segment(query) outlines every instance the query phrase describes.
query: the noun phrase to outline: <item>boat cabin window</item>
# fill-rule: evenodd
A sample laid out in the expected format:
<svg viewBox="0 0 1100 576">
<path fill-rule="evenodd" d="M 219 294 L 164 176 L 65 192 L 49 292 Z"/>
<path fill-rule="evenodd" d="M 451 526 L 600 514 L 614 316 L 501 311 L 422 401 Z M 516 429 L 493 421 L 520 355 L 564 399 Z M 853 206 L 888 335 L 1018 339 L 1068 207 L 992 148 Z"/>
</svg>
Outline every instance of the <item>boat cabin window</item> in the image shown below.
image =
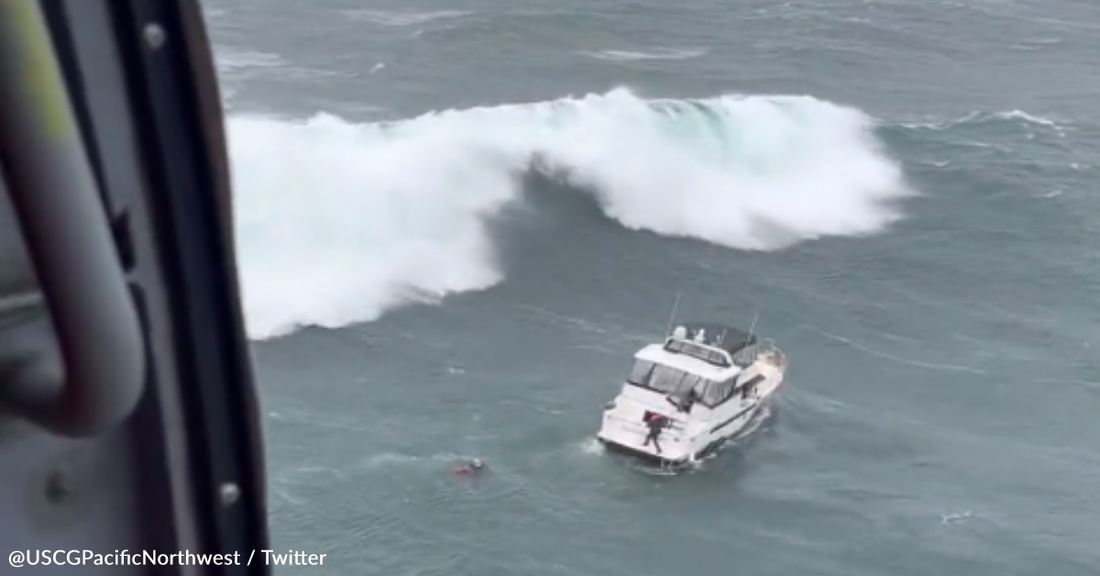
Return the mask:
<svg viewBox="0 0 1100 576">
<path fill-rule="evenodd" d="M 675 339 L 671 339 L 664 345 L 664 350 L 675 353 L 687 355 L 704 361 L 716 366 L 729 367 L 729 362 L 725 354 L 714 349 L 684 340 Z"/>
<path fill-rule="evenodd" d="M 687 395 L 693 388 L 697 391 L 706 388 L 710 381 L 704 378 L 677 369 L 647 361 L 638 360 L 635 364 L 628 379 L 629 383 L 664 394 L 676 396 Z"/>
<path fill-rule="evenodd" d="M 710 382 L 703 391 L 700 400 L 701 403 L 712 408 L 727 401 L 734 396 L 737 388 L 737 383 L 735 379 L 730 379 L 722 382 Z"/>
<path fill-rule="evenodd" d="M 654 366 L 653 362 L 637 360 L 633 366 L 627 381 L 635 385 L 645 387 Z"/>
<path fill-rule="evenodd" d="M 688 403 L 697 402 L 709 408 L 713 408 L 735 397 L 739 389 L 737 377 L 722 381 L 714 381 L 649 361 L 637 360 L 634 365 L 628 378 L 630 384 L 671 396 Z"/>
</svg>

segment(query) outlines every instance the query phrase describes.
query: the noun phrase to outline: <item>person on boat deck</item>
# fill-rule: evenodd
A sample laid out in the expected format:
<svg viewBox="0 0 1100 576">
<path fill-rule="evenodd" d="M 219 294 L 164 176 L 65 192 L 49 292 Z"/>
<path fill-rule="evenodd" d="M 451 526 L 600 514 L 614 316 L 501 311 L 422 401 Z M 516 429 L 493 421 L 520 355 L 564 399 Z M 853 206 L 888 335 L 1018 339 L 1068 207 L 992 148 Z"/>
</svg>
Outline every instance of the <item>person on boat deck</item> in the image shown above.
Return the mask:
<svg viewBox="0 0 1100 576">
<path fill-rule="evenodd" d="M 658 454 L 662 453 L 662 449 L 659 443 L 658 439 L 662 431 L 668 424 L 667 419 L 662 414 L 651 414 L 646 423 L 649 429 L 648 433 L 642 446 L 647 446 L 652 442 Z"/>
<path fill-rule="evenodd" d="M 485 466 L 483 461 L 479 458 L 474 458 L 468 463 L 458 467 L 454 470 L 455 474 L 466 475 L 474 475 L 483 471 Z"/>
</svg>

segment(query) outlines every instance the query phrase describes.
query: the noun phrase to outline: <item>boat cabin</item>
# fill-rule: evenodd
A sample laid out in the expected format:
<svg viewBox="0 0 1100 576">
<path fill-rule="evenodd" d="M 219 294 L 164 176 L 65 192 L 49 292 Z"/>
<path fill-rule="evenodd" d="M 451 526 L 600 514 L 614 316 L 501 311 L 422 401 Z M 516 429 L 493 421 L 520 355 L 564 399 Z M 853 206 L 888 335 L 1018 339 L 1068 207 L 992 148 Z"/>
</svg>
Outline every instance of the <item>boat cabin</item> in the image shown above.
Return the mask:
<svg viewBox="0 0 1100 576">
<path fill-rule="evenodd" d="M 757 341 L 755 337 L 734 327 L 716 324 L 690 323 L 678 325 L 663 344 L 652 344 L 635 353 L 635 363 L 627 379 L 628 384 L 664 395 L 683 411 L 688 412 L 696 402 L 713 409 L 740 394 L 747 395 L 754 383 L 763 378 L 753 370 L 748 370 L 757 356 Z"/>
</svg>

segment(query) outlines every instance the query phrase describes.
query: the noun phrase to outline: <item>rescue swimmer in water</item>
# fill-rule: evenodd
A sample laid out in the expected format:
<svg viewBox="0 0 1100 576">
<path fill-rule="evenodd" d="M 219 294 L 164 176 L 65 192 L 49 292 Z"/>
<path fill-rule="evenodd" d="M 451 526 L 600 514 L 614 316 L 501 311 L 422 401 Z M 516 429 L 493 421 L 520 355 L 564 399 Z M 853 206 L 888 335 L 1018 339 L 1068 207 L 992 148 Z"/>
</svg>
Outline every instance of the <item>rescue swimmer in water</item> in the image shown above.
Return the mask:
<svg viewBox="0 0 1100 576">
<path fill-rule="evenodd" d="M 480 473 L 484 470 L 485 466 L 484 462 L 479 458 L 474 458 L 469 462 L 454 469 L 454 473 L 460 475 L 475 475 Z"/>
</svg>

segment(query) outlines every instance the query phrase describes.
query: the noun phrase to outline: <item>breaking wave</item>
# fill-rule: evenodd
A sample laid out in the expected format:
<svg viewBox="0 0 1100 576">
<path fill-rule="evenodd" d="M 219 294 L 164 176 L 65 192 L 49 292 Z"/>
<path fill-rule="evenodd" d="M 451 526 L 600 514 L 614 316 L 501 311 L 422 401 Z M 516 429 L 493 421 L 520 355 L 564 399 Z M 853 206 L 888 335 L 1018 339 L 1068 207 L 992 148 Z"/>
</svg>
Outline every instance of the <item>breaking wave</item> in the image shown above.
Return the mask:
<svg viewBox="0 0 1100 576">
<path fill-rule="evenodd" d="M 860 111 L 807 97 L 767 96 L 726 96 L 699 101 L 644 100 L 623 89 L 604 94 L 539 103 L 444 111 L 394 123 L 355 124 L 324 114 L 301 123 L 253 116 L 229 119 L 242 280 L 249 335 L 257 340 L 276 336 L 306 325 L 333 327 L 374 319 L 387 310 L 409 302 L 438 300 L 447 294 L 488 288 L 502 279 L 488 224 L 507 204 L 523 200 L 522 175 L 536 163 L 577 187 L 590 191 L 606 215 L 626 228 L 697 239 L 741 250 L 774 250 L 808 238 L 873 234 L 900 216 L 892 201 L 907 194 L 900 168 L 880 148 L 872 133 L 872 121 Z"/>
</svg>

